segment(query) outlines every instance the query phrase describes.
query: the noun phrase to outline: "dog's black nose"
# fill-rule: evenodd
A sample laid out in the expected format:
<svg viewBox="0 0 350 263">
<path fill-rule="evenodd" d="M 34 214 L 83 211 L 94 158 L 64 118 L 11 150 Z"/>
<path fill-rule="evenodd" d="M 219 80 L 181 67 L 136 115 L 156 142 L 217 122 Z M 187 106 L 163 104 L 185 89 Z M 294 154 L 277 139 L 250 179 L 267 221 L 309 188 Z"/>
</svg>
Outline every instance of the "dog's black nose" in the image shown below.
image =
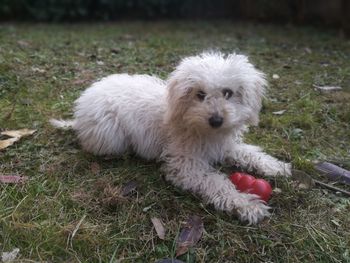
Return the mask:
<svg viewBox="0 0 350 263">
<path fill-rule="evenodd" d="M 210 126 L 214 127 L 212 128 L 217 128 L 221 126 L 223 123 L 223 118 L 217 115 L 213 115 L 213 116 L 209 118 L 209 122 Z"/>
</svg>

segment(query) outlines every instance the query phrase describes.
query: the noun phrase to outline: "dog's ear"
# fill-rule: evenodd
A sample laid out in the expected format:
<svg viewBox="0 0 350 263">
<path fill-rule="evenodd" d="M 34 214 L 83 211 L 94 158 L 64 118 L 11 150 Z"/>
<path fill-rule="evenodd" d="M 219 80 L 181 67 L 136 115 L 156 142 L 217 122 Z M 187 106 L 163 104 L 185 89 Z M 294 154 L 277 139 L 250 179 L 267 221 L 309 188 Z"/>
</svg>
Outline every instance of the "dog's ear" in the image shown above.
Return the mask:
<svg viewBox="0 0 350 263">
<path fill-rule="evenodd" d="M 227 60 L 230 65 L 236 70 L 238 69 L 239 75 L 242 79 L 242 95 L 244 104 L 250 107 L 251 113 L 249 119 L 249 124 L 253 125 L 257 125 L 259 121 L 259 113 L 261 109 L 262 105 L 262 100 L 265 93 L 265 89 L 267 85 L 266 78 L 264 73 L 256 69 L 253 64 L 249 61 L 248 57 L 244 55 L 234 53 L 227 56 Z"/>
<path fill-rule="evenodd" d="M 167 122 L 171 121 L 172 122 L 180 121 L 185 113 L 191 100 L 189 95 L 193 89 L 186 81 L 182 81 L 178 79 L 174 74 L 168 80 L 167 88 L 168 92 L 167 99 L 167 108 L 165 116 L 165 121 Z"/>
<path fill-rule="evenodd" d="M 248 88 L 247 86 L 245 89 L 244 103 L 250 107 L 252 111 L 249 119 L 249 123 L 254 126 L 258 125 L 259 121 L 259 113 L 261 109 L 262 105 L 262 100 L 264 96 L 267 83 L 265 76 L 265 74 L 255 69 L 254 68 L 255 74 L 252 76 L 253 80 Z"/>
</svg>

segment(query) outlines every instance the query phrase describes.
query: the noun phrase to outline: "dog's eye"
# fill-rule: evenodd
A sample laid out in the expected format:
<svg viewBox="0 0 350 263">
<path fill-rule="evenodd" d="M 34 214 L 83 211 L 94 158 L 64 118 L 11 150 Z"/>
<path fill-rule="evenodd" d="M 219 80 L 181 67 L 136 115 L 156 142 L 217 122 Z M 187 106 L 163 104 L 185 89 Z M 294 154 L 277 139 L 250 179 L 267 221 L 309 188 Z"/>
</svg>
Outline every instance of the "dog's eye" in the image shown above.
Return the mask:
<svg viewBox="0 0 350 263">
<path fill-rule="evenodd" d="M 229 89 L 223 89 L 222 92 L 224 97 L 227 99 L 231 98 L 233 94 L 233 91 Z"/>
<path fill-rule="evenodd" d="M 202 101 L 204 100 L 207 94 L 204 92 L 200 90 L 201 91 L 198 91 L 196 95 L 199 100 Z"/>
</svg>

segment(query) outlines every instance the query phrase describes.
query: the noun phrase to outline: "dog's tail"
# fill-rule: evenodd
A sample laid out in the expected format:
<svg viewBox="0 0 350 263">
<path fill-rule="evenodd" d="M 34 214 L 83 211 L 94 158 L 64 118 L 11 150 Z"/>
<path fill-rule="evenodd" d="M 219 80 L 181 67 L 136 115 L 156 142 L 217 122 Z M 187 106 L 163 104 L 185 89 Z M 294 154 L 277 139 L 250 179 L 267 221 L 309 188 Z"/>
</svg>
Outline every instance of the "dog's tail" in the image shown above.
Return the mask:
<svg viewBox="0 0 350 263">
<path fill-rule="evenodd" d="M 74 119 L 68 120 L 64 120 L 50 119 L 50 121 L 48 121 L 52 124 L 51 125 L 57 128 L 64 129 L 71 129 L 75 123 L 75 120 Z"/>
</svg>

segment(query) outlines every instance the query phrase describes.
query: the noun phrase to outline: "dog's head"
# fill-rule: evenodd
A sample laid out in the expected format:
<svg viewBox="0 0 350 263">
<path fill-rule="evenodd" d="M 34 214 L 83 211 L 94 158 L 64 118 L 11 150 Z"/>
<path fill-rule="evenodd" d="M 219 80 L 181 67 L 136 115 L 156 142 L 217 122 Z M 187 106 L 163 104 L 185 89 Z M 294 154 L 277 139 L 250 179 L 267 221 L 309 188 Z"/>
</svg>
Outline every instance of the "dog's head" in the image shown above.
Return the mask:
<svg viewBox="0 0 350 263">
<path fill-rule="evenodd" d="M 168 107 L 166 115 L 166 122 L 171 123 L 179 127 L 194 129 L 199 133 L 203 133 L 217 132 L 221 131 L 226 132 L 235 129 L 239 129 L 247 125 L 257 125 L 259 120 L 259 113 L 266 84 L 265 76 L 250 63 L 245 55 L 241 55 L 233 54 L 226 56 L 220 53 L 202 53 L 201 55 L 185 58 L 181 62 L 170 76 L 168 80 Z"/>
</svg>

